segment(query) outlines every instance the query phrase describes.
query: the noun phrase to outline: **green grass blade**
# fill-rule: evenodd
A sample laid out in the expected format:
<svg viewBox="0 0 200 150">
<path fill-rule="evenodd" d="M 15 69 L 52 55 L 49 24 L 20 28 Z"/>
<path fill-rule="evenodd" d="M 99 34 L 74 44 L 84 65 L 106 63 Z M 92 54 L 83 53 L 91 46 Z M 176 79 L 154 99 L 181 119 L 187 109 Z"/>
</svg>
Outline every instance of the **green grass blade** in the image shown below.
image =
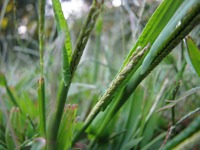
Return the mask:
<svg viewBox="0 0 200 150">
<path fill-rule="evenodd" d="M 62 68 L 63 75 L 63 79 L 65 84 L 67 85 L 70 81 L 71 72 L 70 71 L 70 66 L 72 51 L 71 41 L 70 34 L 66 20 L 65 20 L 61 5 L 60 1 L 58 0 L 52 0 L 54 14 L 56 19 L 57 27 L 59 35 L 60 34 L 64 32 L 66 37 L 65 38 L 64 47 L 62 51 L 62 58 L 63 70 Z"/>
<path fill-rule="evenodd" d="M 11 90 L 9 86 L 7 85 L 6 84 L 6 89 L 7 93 L 10 98 L 12 102 L 15 106 L 20 108 L 19 105 Z M 20 110 L 21 110 L 22 109 L 20 109 Z"/>
<path fill-rule="evenodd" d="M 193 40 L 189 37 L 186 38 L 187 50 L 187 55 L 188 53 L 190 63 L 189 64 L 191 68 L 192 66 L 193 70 L 195 70 L 196 74 L 200 77 L 200 66 L 199 68 L 200 64 L 200 50 Z"/>
<path fill-rule="evenodd" d="M 10 98 L 10 99 L 14 106 L 18 107 L 18 109 L 19 107 L 21 111 L 22 111 L 17 101 L 10 88 L 7 83 L 7 81 L 5 75 L 2 73 L 0 73 L 0 86 L 5 87 L 7 93 Z"/>
<path fill-rule="evenodd" d="M 46 113 L 45 108 L 45 83 L 44 78 L 40 78 L 38 81 L 38 94 L 39 110 L 39 117 L 40 123 L 39 127 L 40 125 L 40 130 L 41 136 L 46 137 L 46 116 L 45 111 Z"/>
</svg>

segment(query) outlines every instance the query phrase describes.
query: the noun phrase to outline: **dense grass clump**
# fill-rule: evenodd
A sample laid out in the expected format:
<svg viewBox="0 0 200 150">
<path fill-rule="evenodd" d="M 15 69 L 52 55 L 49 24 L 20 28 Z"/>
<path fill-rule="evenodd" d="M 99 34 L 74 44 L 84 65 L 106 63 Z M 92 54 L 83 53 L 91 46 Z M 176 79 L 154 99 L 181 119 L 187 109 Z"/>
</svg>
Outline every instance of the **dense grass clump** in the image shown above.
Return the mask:
<svg viewBox="0 0 200 150">
<path fill-rule="evenodd" d="M 199 67 L 200 63 L 199 38 L 200 0 L 165 0 L 161 2 L 143 1 L 132 3 L 124 3 L 118 7 L 113 7 L 109 2 L 102 0 L 94 0 L 88 8 L 88 12 L 77 18 L 71 16 L 66 20 L 61 2 L 57 0 L 52 0 L 52 11 L 54 16 L 44 16 L 48 9 L 46 0 L 41 0 L 37 3 L 29 1 L 22 4 L 26 9 L 21 8 L 18 1 L 1 1 L 0 32 L 0 68 L 0 149 L 29 149 L 34 150 L 45 149 L 49 150 L 84 149 L 106 149 L 117 150 L 140 149 L 144 150 L 155 149 L 194 149 L 199 147 L 200 133 L 200 118 L 198 114 L 200 108 L 199 97 L 200 83 L 199 79 L 200 75 Z M 35 12 L 34 18 L 29 17 Z M 5 23 L 9 20 L 12 24 Z"/>
</svg>

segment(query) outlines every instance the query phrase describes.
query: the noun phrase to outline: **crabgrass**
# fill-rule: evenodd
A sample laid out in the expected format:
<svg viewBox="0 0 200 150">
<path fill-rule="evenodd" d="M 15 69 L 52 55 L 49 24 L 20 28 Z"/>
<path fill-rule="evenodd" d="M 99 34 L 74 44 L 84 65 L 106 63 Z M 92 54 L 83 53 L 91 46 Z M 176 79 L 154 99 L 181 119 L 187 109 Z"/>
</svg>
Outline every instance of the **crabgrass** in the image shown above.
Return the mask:
<svg viewBox="0 0 200 150">
<path fill-rule="evenodd" d="M 107 2 L 94 0 L 91 5 L 87 14 L 82 19 L 82 24 L 78 32 L 74 30 L 76 23 L 72 26 L 65 20 L 60 1 L 52 0 L 54 17 L 50 32 L 46 38 L 48 19 L 45 19 L 45 0 L 40 0 L 38 4 L 38 38 L 32 40 L 38 49 L 30 51 L 30 47 L 24 47 L 23 38 L 13 33 L 12 39 L 17 40 L 12 43 L 7 37 L 6 32 L 2 32 L 1 40 L 3 49 L 1 50 L 0 90 L 0 149 L 48 149 L 69 149 L 73 148 L 86 149 L 169 149 L 180 149 L 184 147 L 192 148 L 199 147 L 200 121 L 198 115 L 200 104 L 197 100 L 199 96 L 199 77 L 192 73 L 187 64 L 192 67 L 194 72 L 199 75 L 198 65 L 199 61 L 198 57 L 199 53 L 196 44 L 200 41 L 194 41 L 190 38 L 198 39 L 199 35 L 194 31 L 199 29 L 200 11 L 200 2 L 196 0 L 165 0 L 160 3 L 149 18 L 145 15 L 152 11 L 151 7 L 149 2 L 144 1 L 140 7 L 133 5 L 140 13 L 133 12 L 130 5 L 126 3 L 118 8 L 109 8 Z M 18 25 L 15 6 L 17 2 L 11 4 L 5 1 L 3 7 L 0 22 L 3 22 L 6 17 L 6 7 L 13 4 L 15 32 Z M 10 52 L 16 45 L 20 50 L 16 53 Z M 39 57 L 32 58 L 32 53 L 39 51 Z M 186 38 L 184 44 L 183 40 L 188 34 L 192 36 Z M 11 47 L 7 47 L 5 42 L 11 44 Z M 136 31 L 131 30 L 134 25 Z"/>
</svg>

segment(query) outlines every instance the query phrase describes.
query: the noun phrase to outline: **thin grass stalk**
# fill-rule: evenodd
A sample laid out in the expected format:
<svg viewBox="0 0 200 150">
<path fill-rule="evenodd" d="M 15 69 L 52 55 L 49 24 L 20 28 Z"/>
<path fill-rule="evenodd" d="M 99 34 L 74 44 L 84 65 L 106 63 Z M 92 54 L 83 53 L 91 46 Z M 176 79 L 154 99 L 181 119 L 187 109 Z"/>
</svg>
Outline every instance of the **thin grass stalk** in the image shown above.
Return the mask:
<svg viewBox="0 0 200 150">
<path fill-rule="evenodd" d="M 21 109 L 18 103 L 11 90 L 7 83 L 7 81 L 5 75 L 0 72 L 0 76 L 2 81 L 2 83 L 5 88 L 7 93 L 10 98 L 10 99 L 13 104 L 13 105 L 17 107 L 21 110 Z"/>
<path fill-rule="evenodd" d="M 45 12 L 45 8 L 46 0 L 41 0 L 38 2 L 39 8 L 39 21 L 38 19 L 39 27 L 38 31 L 39 35 L 39 45 L 40 61 L 40 69 L 41 77 L 45 76 L 44 75 L 44 70 L 43 72 L 44 64 L 43 56 L 44 50 L 44 35 L 45 37 L 44 28 L 45 23 L 44 22 Z"/>
<path fill-rule="evenodd" d="M 21 109 L 17 101 L 12 92 L 6 83 L 6 91 L 8 94 L 13 104 L 21 110 Z"/>
<path fill-rule="evenodd" d="M 173 100 L 175 99 L 179 90 L 180 86 L 180 81 L 175 84 L 175 85 L 170 99 Z M 171 108 L 171 113 L 172 125 L 175 125 L 175 106 Z"/>
<path fill-rule="evenodd" d="M 190 112 L 179 120 L 174 126 L 176 127 L 176 126 L 180 124 L 188 118 L 200 111 L 200 107 Z"/>
<path fill-rule="evenodd" d="M 45 88 L 44 71 L 43 72 L 44 64 L 43 56 L 44 50 L 44 35 L 45 37 L 44 28 L 45 24 L 44 22 L 45 12 L 45 8 L 46 0 L 41 0 L 38 2 L 39 8 L 39 21 L 38 19 L 39 27 L 38 31 L 39 35 L 39 44 L 40 62 L 40 71 L 41 77 L 38 81 L 38 93 L 39 111 L 40 129 L 41 136 L 46 137 L 46 122 L 45 99 Z"/>
<path fill-rule="evenodd" d="M 137 25 L 135 26 L 139 27 L 141 22 L 142 16 L 144 12 L 146 3 L 146 0 L 142 0 L 142 4 L 139 11 L 138 16 Z M 135 32 L 133 34 L 133 39 L 136 39 L 136 37 L 138 34 L 139 30 L 135 30 Z"/>
<path fill-rule="evenodd" d="M 36 127 L 34 123 L 29 115 L 30 114 L 26 114 L 26 116 L 32 127 L 34 131 L 36 131 Z"/>
<path fill-rule="evenodd" d="M 115 103 L 114 104 L 113 106 L 110 111 L 114 111 L 112 109 L 118 111 L 126 101 L 140 83 L 166 56 L 178 45 L 181 41 L 194 27 L 200 23 L 200 5 L 198 2 L 198 4 L 194 6 L 191 12 L 183 19 L 181 24 L 167 40 L 164 46 L 159 50 L 160 52 L 155 58 L 151 58 L 153 59 L 152 62 L 145 72 L 142 67 L 139 67 L 135 73 L 134 74 L 131 80 L 126 87 L 124 93 L 119 101 Z M 86 120 L 83 127 L 77 135 L 80 135 L 89 125 L 91 123 L 98 113 L 97 114 L 92 112 Z M 74 139 L 74 143 L 78 138 L 78 136 L 75 136 Z"/>
</svg>

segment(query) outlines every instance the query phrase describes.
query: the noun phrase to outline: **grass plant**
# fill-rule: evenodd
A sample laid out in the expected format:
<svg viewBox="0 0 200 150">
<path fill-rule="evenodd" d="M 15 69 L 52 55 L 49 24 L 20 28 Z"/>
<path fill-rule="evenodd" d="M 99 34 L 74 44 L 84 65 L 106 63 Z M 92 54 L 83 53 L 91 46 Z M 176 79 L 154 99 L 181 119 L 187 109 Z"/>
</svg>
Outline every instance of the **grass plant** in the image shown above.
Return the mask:
<svg viewBox="0 0 200 150">
<path fill-rule="evenodd" d="M 200 118 L 198 114 L 200 103 L 194 100 L 199 98 L 199 77 L 200 72 L 198 66 L 200 62 L 199 58 L 200 54 L 197 41 L 192 40 L 192 35 L 200 36 L 196 34 L 190 34 L 194 29 L 199 28 L 200 20 L 200 0 L 163 0 L 148 20 L 140 35 L 136 37 L 140 32 L 139 27 L 130 35 L 130 31 L 125 29 L 127 19 L 120 19 L 120 28 L 122 32 L 114 32 L 119 38 L 115 41 L 119 49 L 114 50 L 111 44 L 102 39 L 108 40 L 110 31 L 106 27 L 106 17 L 109 10 L 104 0 L 93 0 L 76 40 L 73 40 L 73 29 L 66 20 L 60 0 L 52 0 L 55 28 L 51 29 L 50 37 L 46 38 L 46 28 L 47 22 L 45 18 L 46 0 L 39 0 L 38 5 L 38 41 L 39 59 L 37 64 L 31 65 L 27 72 L 22 73 L 23 67 L 14 71 L 21 76 L 12 86 L 13 78 L 9 76 L 9 69 L 15 62 L 5 62 L 4 49 L 0 54 L 1 61 L 0 84 L 0 149 L 26 149 L 37 150 L 44 149 L 48 150 L 82 149 L 119 149 L 123 150 L 130 149 L 140 149 L 145 150 L 150 149 L 161 149 L 166 150 L 198 147 L 200 138 Z M 147 3 L 143 1 L 136 24 L 141 26 Z M 9 2 L 5 1 L 1 12 L 0 23 L 3 22 Z M 132 47 L 123 61 L 121 48 L 127 49 L 130 43 Z M 24 52 L 23 41 L 18 36 L 17 41 L 21 48 L 20 54 Z M 14 1 L 14 27 L 17 28 L 16 13 L 16 1 Z M 114 58 L 120 58 L 116 66 L 110 64 Z M 26 53 L 24 58 L 31 64 L 30 53 Z M 124 4 L 124 8 L 133 15 L 128 4 Z M 192 68 L 196 76 L 189 71 L 186 64 Z M 23 63 L 16 63 L 17 69 Z M 132 37 L 137 38 L 133 45 Z M 128 37 L 131 37 L 131 42 L 127 42 Z M 38 79 L 38 86 L 34 85 Z M 5 63 L 9 66 L 7 71 Z M 120 9 L 121 15 L 124 9 Z M 183 108 L 183 112 L 177 110 Z M 31 50 L 26 47 L 26 51 Z"/>
</svg>

